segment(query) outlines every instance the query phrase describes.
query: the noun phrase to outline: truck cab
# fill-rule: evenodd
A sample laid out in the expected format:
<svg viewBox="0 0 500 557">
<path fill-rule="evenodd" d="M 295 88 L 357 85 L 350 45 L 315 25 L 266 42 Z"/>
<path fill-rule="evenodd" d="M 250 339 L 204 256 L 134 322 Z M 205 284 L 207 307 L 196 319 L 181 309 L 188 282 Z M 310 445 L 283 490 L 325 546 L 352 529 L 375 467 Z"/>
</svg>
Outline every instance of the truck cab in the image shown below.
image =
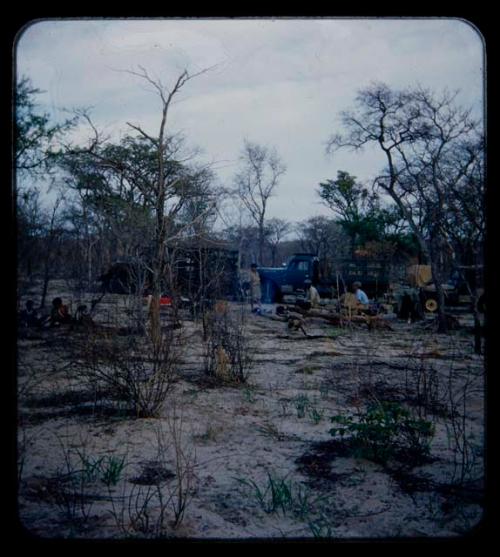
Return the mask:
<svg viewBox="0 0 500 557">
<path fill-rule="evenodd" d="M 319 262 L 318 258 L 315 254 L 305 253 L 298 253 L 290 257 L 288 261 L 284 266 L 275 268 L 259 267 L 257 270 L 261 279 L 262 301 L 267 304 L 281 301 L 283 294 L 292 294 L 296 291 L 304 288 L 304 284 L 306 280 L 310 280 L 314 285 L 319 283 Z"/>
</svg>

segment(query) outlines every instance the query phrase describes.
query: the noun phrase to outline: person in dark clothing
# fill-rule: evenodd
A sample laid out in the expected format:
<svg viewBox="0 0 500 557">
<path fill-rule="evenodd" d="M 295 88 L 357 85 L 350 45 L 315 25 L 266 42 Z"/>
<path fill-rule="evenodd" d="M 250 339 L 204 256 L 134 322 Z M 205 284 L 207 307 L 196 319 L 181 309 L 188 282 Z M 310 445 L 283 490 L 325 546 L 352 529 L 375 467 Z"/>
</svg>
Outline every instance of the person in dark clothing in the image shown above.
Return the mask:
<svg viewBox="0 0 500 557">
<path fill-rule="evenodd" d="M 66 324 L 71 323 L 72 319 L 67 306 L 62 303 L 62 299 L 59 297 L 55 297 L 52 302 L 52 306 L 50 316 L 50 327 L 61 325 L 59 324 Z"/>
<path fill-rule="evenodd" d="M 37 327 L 41 325 L 41 320 L 39 314 L 34 307 L 34 303 L 31 299 L 26 301 L 25 309 L 20 312 L 20 322 L 23 326 L 28 327 Z"/>
<path fill-rule="evenodd" d="M 406 320 L 409 324 L 422 318 L 422 313 L 420 308 L 420 304 L 417 297 L 413 296 L 409 293 L 404 293 L 401 300 L 401 305 L 399 311 L 398 318 Z"/>
<path fill-rule="evenodd" d="M 486 300 L 485 293 L 482 293 L 479 298 L 477 304 L 477 308 L 478 312 L 483 313 L 483 315 L 486 311 Z"/>
<path fill-rule="evenodd" d="M 74 323 L 86 327 L 92 327 L 94 324 L 93 320 L 88 310 L 87 305 L 83 304 L 78 306 L 76 312 L 75 311 Z"/>
</svg>

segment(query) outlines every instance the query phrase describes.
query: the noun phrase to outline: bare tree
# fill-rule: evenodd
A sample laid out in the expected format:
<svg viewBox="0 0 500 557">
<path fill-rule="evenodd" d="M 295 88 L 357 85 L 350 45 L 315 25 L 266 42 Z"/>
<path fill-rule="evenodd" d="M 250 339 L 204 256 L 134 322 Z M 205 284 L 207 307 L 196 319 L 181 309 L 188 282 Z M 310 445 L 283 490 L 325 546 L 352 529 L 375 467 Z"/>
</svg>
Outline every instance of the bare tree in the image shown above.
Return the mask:
<svg viewBox="0 0 500 557">
<path fill-rule="evenodd" d="M 25 272 L 30 283 L 38 270 L 46 277 L 48 260 L 52 255 L 52 247 L 61 234 L 58 226 L 60 201 L 52 213 L 40 203 L 40 187 L 53 172 L 60 154 L 61 142 L 65 133 L 75 125 L 76 118 L 57 123 L 52 122 L 49 114 L 42 111 L 38 98 L 43 92 L 34 86 L 28 77 L 22 75 L 16 84 L 14 102 L 14 121 L 13 132 L 14 146 L 13 161 L 16 179 L 12 200 L 16 215 L 18 250 L 18 272 Z M 46 288 L 44 288 L 43 300 L 45 300 Z M 20 284 L 22 291 L 23 283 L 21 279 Z"/>
<path fill-rule="evenodd" d="M 290 233 L 292 228 L 290 223 L 282 219 L 276 218 L 272 218 L 267 221 L 266 226 L 266 240 L 270 248 L 273 268 L 276 264 L 276 258 L 278 247 L 286 236 Z"/>
<path fill-rule="evenodd" d="M 206 71 L 190 74 L 186 69 L 175 79 L 171 87 L 165 86 L 160 79 L 152 78 L 144 67 L 139 67 L 139 71 L 128 71 L 151 85 L 161 101 L 161 115 L 158 131 L 154 134 L 149 133 L 139 125 L 127 122 L 128 126 L 136 132 L 136 136 L 127 136 L 118 145 L 107 143 L 86 113 L 82 114 L 93 130 L 93 138 L 87 148 L 78 150 L 71 150 L 70 156 L 81 155 L 85 158 L 91 157 L 94 166 L 102 172 L 112 173 L 122 194 L 140 203 L 151 212 L 154 221 L 153 245 L 148 262 L 151 278 L 152 300 L 150 306 L 150 331 L 155 344 L 161 343 L 160 310 L 160 299 L 166 271 L 166 249 L 169 241 L 182 235 L 182 231 L 176 224 L 176 220 L 193 190 L 193 177 L 186 164 L 195 154 L 191 152 L 186 156 L 183 150 L 183 138 L 178 134 L 168 133 L 167 121 L 172 102 L 188 81 Z M 203 212 L 196 217 L 201 220 Z M 192 227 L 194 223 L 190 222 L 186 226 Z M 199 187 L 195 194 L 199 195 Z"/>
<path fill-rule="evenodd" d="M 56 200 L 49 215 L 47 215 L 47 221 L 45 227 L 45 235 L 43 265 L 43 281 L 40 308 L 44 308 L 50 279 L 54 277 L 54 273 L 61 272 L 61 267 L 58 263 L 56 255 L 57 248 L 57 244 L 60 239 L 63 232 L 60 213 L 60 207 L 63 199 L 60 195 Z"/>
<path fill-rule="evenodd" d="M 321 276 L 331 276 L 335 261 L 340 258 L 345 257 L 348 253 L 348 247 L 347 236 L 340 225 L 332 219 L 322 216 L 312 217 L 300 223 L 295 227 L 300 240 L 301 249 L 318 255 Z"/>
<path fill-rule="evenodd" d="M 37 267 L 38 267 L 41 253 L 39 247 L 44 225 L 45 213 L 40 201 L 40 191 L 35 188 L 31 189 L 27 189 L 18 196 L 17 211 L 17 250 L 18 260 L 19 290 L 23 291 L 24 283 L 23 278 L 27 278 L 27 284 L 31 283 Z"/>
<path fill-rule="evenodd" d="M 145 80 L 154 87 L 161 100 L 162 107 L 160 124 L 157 136 L 150 136 L 139 126 L 127 123 L 142 136 L 156 152 L 157 160 L 157 170 L 155 178 L 149 185 L 153 203 L 156 222 L 155 230 L 154 253 L 152 263 L 152 291 L 151 324 L 152 336 L 156 345 L 161 341 L 160 314 L 160 303 L 162 278 L 165 271 L 165 257 L 168 223 L 165 213 L 167 208 L 168 190 L 177 187 L 181 179 L 179 176 L 171 177 L 167 164 L 169 160 L 168 152 L 169 142 L 166 129 L 168 112 L 173 98 L 192 77 L 185 69 L 178 77 L 170 89 L 163 85 L 160 80 L 153 80 L 144 68 L 140 68 L 140 72 L 131 72 Z M 169 217 L 181 210 L 182 201 L 179 201 L 171 211 Z"/>
<path fill-rule="evenodd" d="M 286 169 L 276 150 L 245 140 L 241 158 L 242 168 L 234 178 L 238 194 L 244 205 L 258 228 L 259 244 L 259 263 L 262 264 L 265 244 L 265 218 L 269 199 L 272 195 L 278 184 L 280 177 L 285 173 Z"/>
<path fill-rule="evenodd" d="M 342 122 L 346 132 L 329 138 L 327 149 L 330 153 L 345 147 L 357 150 L 371 144 L 378 146 L 385 157 L 386 168 L 374 181 L 374 187 L 386 193 L 396 205 L 418 241 L 422 252 L 431 265 L 433 278 L 438 299 L 438 312 L 439 331 L 443 332 L 447 330 L 442 283 L 446 280 L 447 255 L 449 245 L 445 228 L 448 214 L 448 204 L 452 191 L 450 184 L 462 180 L 462 173 L 458 171 L 451 174 L 449 161 L 459 144 L 478 132 L 480 123 L 471 117 L 471 111 L 457 107 L 455 103 L 456 95 L 446 91 L 438 96 L 421 87 L 401 91 L 391 90 L 386 84 L 375 84 L 358 92 L 355 110 L 342 112 Z"/>
<path fill-rule="evenodd" d="M 219 215 L 224 228 L 222 232 L 222 236 L 233 248 L 238 250 L 238 261 L 237 265 L 239 270 L 249 267 L 251 263 L 257 261 L 258 243 L 258 229 L 254 226 L 242 201 L 238 194 L 233 189 L 226 192 L 225 201 L 219 207 Z"/>
<path fill-rule="evenodd" d="M 479 134 L 477 137 L 459 144 L 447 163 L 452 167 L 444 175 L 445 180 L 451 176 L 448 186 L 450 193 L 447 211 L 448 215 L 445 224 L 449 242 L 453 244 L 455 250 L 460 252 L 462 275 L 471 296 L 471 304 L 474 318 L 475 332 L 475 353 L 481 353 L 481 343 L 480 322 L 478 308 L 479 294 L 483 279 L 484 244 L 486 229 L 485 209 L 484 142 L 483 138 Z"/>
</svg>

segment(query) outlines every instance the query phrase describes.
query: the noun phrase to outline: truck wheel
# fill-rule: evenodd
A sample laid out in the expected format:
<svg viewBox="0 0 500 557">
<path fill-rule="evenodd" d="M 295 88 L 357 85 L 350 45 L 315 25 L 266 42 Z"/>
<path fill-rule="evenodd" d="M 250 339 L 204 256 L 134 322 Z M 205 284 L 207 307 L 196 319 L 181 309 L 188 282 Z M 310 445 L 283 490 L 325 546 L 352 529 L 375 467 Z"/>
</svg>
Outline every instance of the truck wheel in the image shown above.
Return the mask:
<svg viewBox="0 0 500 557">
<path fill-rule="evenodd" d="M 431 312 L 433 312 L 432 313 L 436 311 L 438 307 L 438 303 L 435 299 L 431 298 L 428 298 L 425 302 L 425 307 L 426 311 Z"/>
<path fill-rule="evenodd" d="M 274 303 L 276 299 L 277 295 L 277 288 L 274 282 L 268 280 L 264 282 L 263 287 L 263 300 L 262 298 L 263 303 Z"/>
</svg>

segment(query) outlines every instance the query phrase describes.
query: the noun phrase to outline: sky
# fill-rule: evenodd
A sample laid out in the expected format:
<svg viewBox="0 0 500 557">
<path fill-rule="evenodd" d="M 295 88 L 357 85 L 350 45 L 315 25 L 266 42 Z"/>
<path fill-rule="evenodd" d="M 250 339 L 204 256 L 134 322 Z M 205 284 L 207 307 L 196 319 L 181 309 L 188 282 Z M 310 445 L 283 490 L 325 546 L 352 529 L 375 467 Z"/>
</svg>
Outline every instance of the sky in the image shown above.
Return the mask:
<svg viewBox="0 0 500 557">
<path fill-rule="evenodd" d="M 244 139 L 276 148 L 288 169 L 269 203 L 268 215 L 296 222 L 317 215 L 332 215 L 331 210 L 321 204 L 317 192 L 319 182 L 336 177 L 338 170 L 344 170 L 367 182 L 383 168 L 383 157 L 375 150 L 354 153 L 343 150 L 332 157 L 325 154 L 325 143 L 332 133 L 340 131 L 339 112 L 351 107 L 358 90 L 377 80 L 397 89 L 419 84 L 440 92 L 444 88 L 460 91 L 456 101 L 482 116 L 484 63 L 482 39 L 477 30 L 460 19 L 258 19 L 44 20 L 32 23 L 19 34 L 15 56 L 18 76 L 28 76 L 44 92 L 39 98 L 42 107 L 56 120 L 66 114 L 62 110 L 90 106 L 94 123 L 115 138 L 127 131 L 126 121 L 138 124 L 151 133 L 158 133 L 161 103 L 152 90 L 141 79 L 122 70 L 138 70 L 139 65 L 169 86 L 186 67 L 191 74 L 208 67 L 213 68 L 187 83 L 170 109 L 168 125 L 171 132 L 184 132 L 189 145 L 200 147 L 203 161 L 212 163 L 220 184 L 229 185 L 237 170 Z M 89 135 L 88 127 L 77 130 L 76 140 L 84 141 Z"/>
</svg>

